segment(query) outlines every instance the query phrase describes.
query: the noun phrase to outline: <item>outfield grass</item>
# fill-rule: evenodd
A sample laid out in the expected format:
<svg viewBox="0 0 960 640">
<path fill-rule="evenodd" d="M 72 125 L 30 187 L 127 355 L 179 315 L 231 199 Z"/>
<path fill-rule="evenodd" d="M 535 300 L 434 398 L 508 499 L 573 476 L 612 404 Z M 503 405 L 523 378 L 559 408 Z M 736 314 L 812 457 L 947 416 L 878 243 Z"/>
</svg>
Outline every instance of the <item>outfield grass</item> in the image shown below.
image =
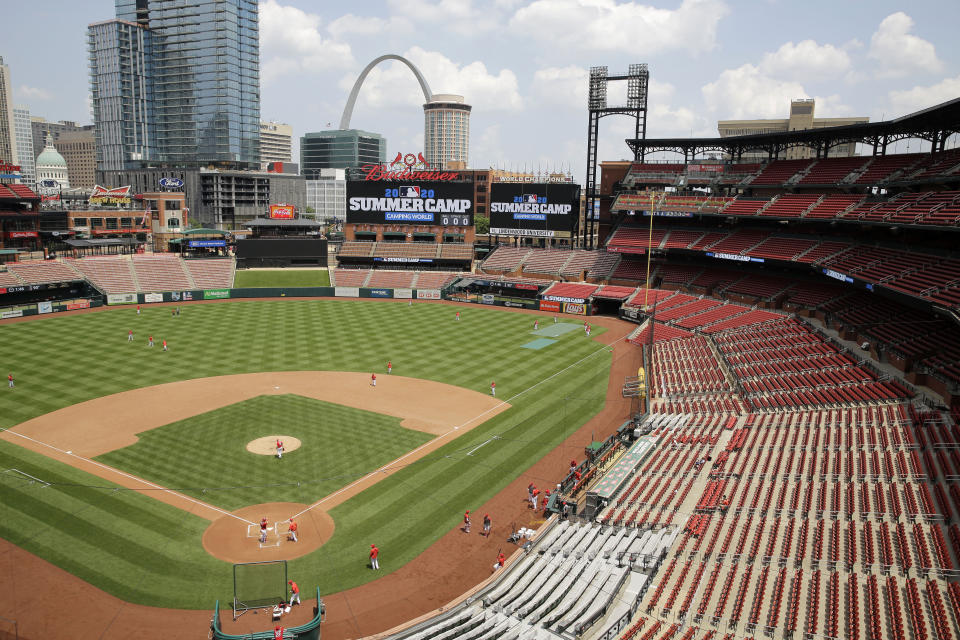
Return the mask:
<svg viewBox="0 0 960 640">
<path fill-rule="evenodd" d="M 291 562 L 290 573 L 316 583 L 324 594 L 339 591 L 373 579 L 364 568 L 368 544 L 374 540 L 382 550 L 382 565 L 387 572 L 408 562 L 457 524 L 464 510 L 479 507 L 603 407 L 610 362 L 610 352 L 575 330 L 539 352 L 519 348 L 531 339 L 530 316 L 485 307 L 461 308 L 462 321 L 454 321 L 454 309 L 446 305 L 350 301 L 249 301 L 185 306 L 181 317 L 171 317 L 167 308 L 145 307 L 140 317 L 129 307 L 0 326 L 0 363 L 14 372 L 18 387 L 0 394 L 0 426 L 7 427 L 67 405 L 129 389 L 189 378 L 274 370 L 381 370 L 389 358 L 397 375 L 426 378 L 487 393 L 491 379 L 497 382 L 498 395 L 514 406 L 330 511 L 337 524 L 333 538 L 317 551 Z M 43 488 L 0 473 L 0 535 L 124 600 L 158 606 L 208 609 L 215 598 L 231 599 L 230 566 L 203 553 L 199 537 L 207 522 L 135 492 L 117 491 L 105 481 L 0 441 L 0 469 L 17 468 L 54 484 Z M 147 334 L 169 341 L 171 352 L 145 348 Z M 366 448 L 370 443 L 343 437 L 331 447 Z M 468 457 L 464 454 L 494 435 L 500 436 Z M 136 342 L 126 343 L 127 329 L 135 330 Z M 308 503 L 306 496 L 294 493 L 288 498 Z M 236 437 L 222 445 L 226 457 Z M 218 457 L 210 450 L 206 464 Z M 538 485 L 556 478 L 538 478 Z M 539 382 L 534 390 L 515 396 Z"/>
<path fill-rule="evenodd" d="M 291 394 L 257 397 L 139 434 L 137 444 L 96 457 L 99 461 L 231 511 L 247 505 L 281 501 L 312 503 L 344 486 L 373 469 L 384 465 L 431 439 L 432 435 L 400 427 L 401 419 Z M 282 462 L 275 457 L 251 453 L 244 448 L 249 441 L 271 434 L 286 434 L 298 438 L 305 445 L 284 455 Z"/>
<path fill-rule="evenodd" d="M 329 270 L 325 269 L 300 269 L 292 268 L 280 270 L 237 270 L 235 276 L 234 287 L 239 288 L 249 287 L 253 288 L 260 287 L 313 287 L 330 286 Z"/>
</svg>

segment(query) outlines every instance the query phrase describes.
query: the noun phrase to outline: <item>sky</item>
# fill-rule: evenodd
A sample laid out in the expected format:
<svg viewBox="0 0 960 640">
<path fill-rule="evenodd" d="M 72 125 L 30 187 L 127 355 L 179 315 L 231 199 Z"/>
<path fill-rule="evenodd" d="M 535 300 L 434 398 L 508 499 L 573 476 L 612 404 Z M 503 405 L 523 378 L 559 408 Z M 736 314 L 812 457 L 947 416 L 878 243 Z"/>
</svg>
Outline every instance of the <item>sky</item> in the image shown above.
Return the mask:
<svg viewBox="0 0 960 640">
<path fill-rule="evenodd" d="M 461 93 L 472 106 L 470 167 L 570 172 L 581 182 L 585 173 L 587 123 L 586 86 L 589 67 L 606 65 L 612 73 L 625 71 L 630 63 L 647 63 L 651 74 L 646 136 L 717 136 L 717 119 L 786 118 L 791 98 L 815 97 L 817 117 L 867 116 L 873 121 L 892 118 L 960 96 L 960 47 L 956 33 L 960 4 L 954 0 L 916 0 L 910 3 L 881 0 L 643 0 L 366 0 L 359 2 L 267 0 L 260 3 L 261 119 L 292 124 L 296 158 L 299 135 L 338 126 L 347 96 L 361 70 L 374 58 L 389 53 L 405 56 L 421 70 L 434 93 Z M 91 122 L 86 44 L 86 24 L 115 17 L 112 0 L 45 0 L 25 10 L 7 11 L 0 55 L 10 67 L 15 102 L 52 121 Z M 350 126 L 386 136 L 388 156 L 423 150 L 423 93 L 409 68 L 391 60 L 372 69 L 360 92 Z M 629 158 L 624 139 L 632 134 L 632 119 L 614 115 L 600 120 L 600 160 Z M 610 104 L 625 101 L 625 83 L 610 83 Z M 897 143 L 896 151 L 919 150 L 918 141 Z"/>
</svg>

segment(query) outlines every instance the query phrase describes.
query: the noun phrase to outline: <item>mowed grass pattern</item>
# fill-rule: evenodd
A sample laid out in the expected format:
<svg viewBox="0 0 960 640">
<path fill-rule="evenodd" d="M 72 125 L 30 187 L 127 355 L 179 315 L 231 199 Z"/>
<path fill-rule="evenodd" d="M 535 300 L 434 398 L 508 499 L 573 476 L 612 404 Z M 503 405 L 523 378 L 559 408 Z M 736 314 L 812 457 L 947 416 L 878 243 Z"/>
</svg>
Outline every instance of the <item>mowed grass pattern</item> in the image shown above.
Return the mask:
<svg viewBox="0 0 960 640">
<path fill-rule="evenodd" d="M 430 440 L 432 435 L 400 427 L 401 419 L 291 394 L 257 397 L 139 434 L 137 444 L 96 457 L 99 461 L 228 510 L 235 510 L 246 505 L 299 499 L 309 504 Z M 284 434 L 296 437 L 304 444 L 296 450 L 285 453 L 283 459 L 248 452 L 245 445 L 252 440 L 273 434 Z"/>
<path fill-rule="evenodd" d="M 393 360 L 394 374 L 435 380 L 487 393 L 491 379 L 497 381 L 498 397 L 511 401 L 512 408 L 370 488 L 331 511 L 337 526 L 332 540 L 315 552 L 291 562 L 291 575 L 330 594 L 374 578 L 364 565 L 370 542 L 379 544 L 384 571 L 396 570 L 458 524 L 464 510 L 477 508 L 602 408 L 610 364 L 610 352 L 578 331 L 560 337 L 557 344 L 536 352 L 519 347 L 531 339 L 532 316 L 482 307 L 460 307 L 462 320 L 454 321 L 455 308 L 448 305 L 365 301 L 241 301 L 184 306 L 181 317 L 171 317 L 169 307 L 145 307 L 140 316 L 130 307 L 0 326 L 0 367 L 14 371 L 18 388 L 0 393 L 0 426 L 7 427 L 67 405 L 129 389 L 190 378 L 274 370 L 384 371 L 386 360 Z M 126 600 L 158 606 L 208 608 L 216 598 L 228 601 L 232 594 L 230 567 L 202 552 L 200 534 L 208 522 L 139 494 L 116 490 L 103 481 L 9 444 L 0 443 L 0 469 L 18 468 L 50 482 L 65 483 L 43 488 L 0 475 L 3 537 Z M 345 435 L 329 445 L 346 450 L 380 445 Z M 310 503 L 304 487 L 284 489 L 285 499 Z M 150 334 L 169 341 L 171 352 L 144 346 Z M 181 560 L 197 565 L 195 572 L 181 572 Z M 205 463 L 214 465 L 219 451 L 209 450 Z M 526 477 L 542 486 L 558 479 Z M 86 514 L 95 514 L 96 529 L 85 524 Z M 168 457 L 175 460 L 183 445 L 178 441 Z M 132 327 L 137 341 L 128 345 L 125 334 Z M 495 434 L 500 438 L 465 456 Z M 150 554 L 135 553 L 140 544 L 150 545 Z M 226 455 L 236 438 L 220 444 Z M 149 538 L 150 530 L 167 539 Z"/>
<path fill-rule="evenodd" d="M 329 273 L 327 269 L 286 269 L 282 270 L 236 270 L 234 286 L 238 288 L 279 287 L 313 287 L 330 286 Z"/>
</svg>

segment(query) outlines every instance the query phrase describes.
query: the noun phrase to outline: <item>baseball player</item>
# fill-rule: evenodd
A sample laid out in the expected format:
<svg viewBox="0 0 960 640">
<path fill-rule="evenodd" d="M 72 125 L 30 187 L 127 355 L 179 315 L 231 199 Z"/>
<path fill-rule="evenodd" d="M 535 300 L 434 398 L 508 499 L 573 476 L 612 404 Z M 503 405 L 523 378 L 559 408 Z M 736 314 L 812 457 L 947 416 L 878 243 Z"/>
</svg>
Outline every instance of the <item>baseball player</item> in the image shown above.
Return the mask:
<svg viewBox="0 0 960 640">
<path fill-rule="evenodd" d="M 392 370 L 392 363 L 393 362 L 389 361 L 387 363 L 387 373 L 390 374 L 391 374 Z"/>
<path fill-rule="evenodd" d="M 180 316 L 181 314 L 181 308 L 182 307 L 178 306 L 176 308 L 176 316 Z"/>
<path fill-rule="evenodd" d="M 154 345 L 154 340 L 152 334 L 148 339 L 148 347 L 153 347 Z"/>
<path fill-rule="evenodd" d="M 460 320 L 460 313 L 458 310 L 455 317 L 457 322 L 458 321 Z"/>
<path fill-rule="evenodd" d="M 555 315 L 554 314 L 553 319 L 554 324 L 557 324 L 558 322 L 557 316 Z"/>
<path fill-rule="evenodd" d="M 376 387 L 376 377 L 375 373 L 372 373 L 371 376 L 371 380 L 370 384 L 372 387 Z"/>
<path fill-rule="evenodd" d="M 539 489 L 534 486 L 533 490 L 530 497 L 531 507 L 532 509 L 536 510 L 537 500 L 540 492 Z"/>
<path fill-rule="evenodd" d="M 537 318 L 534 323 L 534 331 L 537 331 L 539 327 L 539 321 Z"/>
<path fill-rule="evenodd" d="M 141 313 L 141 305 L 138 304 L 137 307 L 136 314 L 139 316 Z"/>
<path fill-rule="evenodd" d="M 285 629 L 282 625 L 276 625 L 273 631 L 273 636 L 274 640 L 283 640 L 284 633 Z"/>
<path fill-rule="evenodd" d="M 577 466 L 577 463 L 575 459 L 571 459 L 570 462 L 570 467 L 568 471 L 568 475 L 576 470 Z"/>
<path fill-rule="evenodd" d="M 492 396 L 495 397 L 496 395 L 496 385 L 495 381 L 492 381 L 490 387 L 490 391 Z"/>
<path fill-rule="evenodd" d="M 276 442 L 276 454 L 278 458 L 278 459 L 282 459 L 282 454 L 284 450 L 284 446 L 282 441 L 278 438 Z"/>
<path fill-rule="evenodd" d="M 12 373 L 8 373 L 8 387 L 9 389 L 13 389 L 15 387 L 14 380 Z"/>
<path fill-rule="evenodd" d="M 542 496 L 541 509 L 546 510 L 550 497 L 550 490 L 548 489 L 549 490 L 545 490 L 544 495 Z"/>
<path fill-rule="evenodd" d="M 297 533 L 298 525 L 293 518 L 290 518 L 288 528 L 288 539 L 294 542 L 298 541 Z"/>
<path fill-rule="evenodd" d="M 265 535 L 268 529 L 268 522 L 266 517 L 265 516 L 261 519 L 260 523 L 260 527 L 261 533 L 264 537 L 265 539 Z"/>
<path fill-rule="evenodd" d="M 379 564 L 378 560 L 379 550 L 375 544 L 371 544 L 371 549 L 369 554 L 371 565 L 372 570 L 379 570 Z"/>
<path fill-rule="evenodd" d="M 505 557 L 501 550 L 498 554 L 496 563 L 493 566 L 493 572 L 503 567 L 505 563 Z"/>
<path fill-rule="evenodd" d="M 590 338 L 591 330 L 592 328 L 590 324 L 587 324 L 586 327 L 586 337 Z"/>
<path fill-rule="evenodd" d="M 127 341 L 129 342 L 133 342 L 134 338 L 134 334 L 132 330 L 128 330 L 128 337 Z"/>
<path fill-rule="evenodd" d="M 297 604 L 301 604 L 300 599 L 300 591 L 297 583 L 291 580 L 288 580 L 288 585 L 290 585 L 291 595 L 289 605 Z"/>
<path fill-rule="evenodd" d="M 260 533 L 259 540 L 260 544 L 265 544 L 267 540 L 267 532 L 265 528 L 261 528 Z"/>
<path fill-rule="evenodd" d="M 483 534 L 485 537 L 489 537 L 492 525 L 492 522 L 489 514 L 485 514 L 483 521 Z"/>
<path fill-rule="evenodd" d="M 166 339 L 162 340 L 162 351 L 168 351 L 168 347 Z"/>
<path fill-rule="evenodd" d="M 172 317 L 176 317 L 176 308 L 171 308 L 171 315 Z"/>
<path fill-rule="evenodd" d="M 463 529 L 465 533 L 470 533 L 470 528 L 471 524 L 470 513 L 468 509 L 464 515 L 463 522 L 464 524 Z"/>
</svg>

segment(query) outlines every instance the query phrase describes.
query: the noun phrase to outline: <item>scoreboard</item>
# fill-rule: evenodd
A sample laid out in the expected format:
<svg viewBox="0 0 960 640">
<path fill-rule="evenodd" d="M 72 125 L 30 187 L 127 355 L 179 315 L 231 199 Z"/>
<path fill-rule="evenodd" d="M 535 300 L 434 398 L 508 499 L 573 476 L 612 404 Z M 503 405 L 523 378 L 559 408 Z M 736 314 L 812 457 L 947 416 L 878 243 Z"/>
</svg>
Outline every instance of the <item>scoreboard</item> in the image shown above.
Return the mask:
<svg viewBox="0 0 960 640">
<path fill-rule="evenodd" d="M 346 222 L 382 224 L 396 223 L 454 227 L 468 227 L 473 225 L 473 184 L 469 182 L 416 181 L 387 183 L 379 181 L 356 180 L 347 182 L 347 195 Z"/>
<path fill-rule="evenodd" d="M 490 203 L 490 235 L 569 238 L 579 218 L 580 206 L 580 188 L 577 184 L 535 183 L 494 183 L 492 187 Z"/>
</svg>

